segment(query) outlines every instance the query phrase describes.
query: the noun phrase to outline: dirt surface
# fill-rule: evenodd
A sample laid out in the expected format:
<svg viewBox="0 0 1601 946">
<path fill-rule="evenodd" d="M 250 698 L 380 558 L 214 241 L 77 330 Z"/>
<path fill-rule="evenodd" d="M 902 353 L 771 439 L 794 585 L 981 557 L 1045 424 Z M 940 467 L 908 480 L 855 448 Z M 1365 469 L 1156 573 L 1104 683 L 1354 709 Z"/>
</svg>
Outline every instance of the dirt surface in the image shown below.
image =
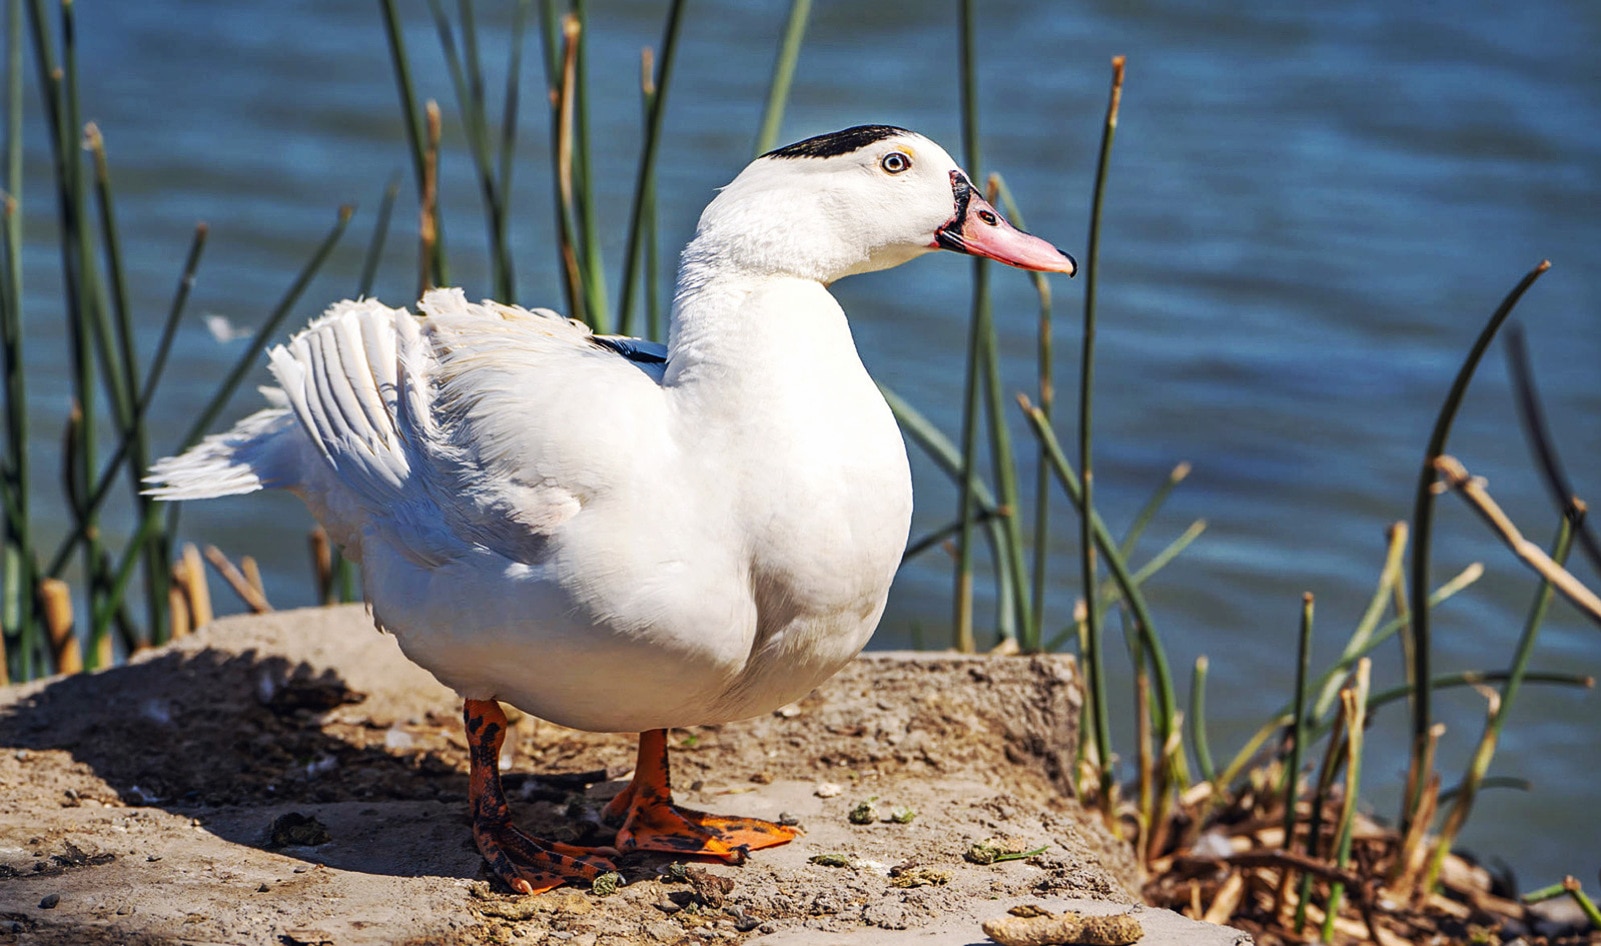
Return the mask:
<svg viewBox="0 0 1601 946">
<path fill-rule="evenodd" d="M 566 888 L 526 899 L 490 883 L 468 832 L 465 801 L 467 759 L 456 697 L 413 664 L 355 607 L 229 619 L 121 668 L 0 690 L 0 943 L 558 943 L 579 946 L 632 943 L 896 941 L 896 930 L 950 934 L 949 942 L 984 941 L 976 921 L 1044 896 L 1131 903 L 1138 884 L 1132 857 L 1063 793 L 1062 774 L 1076 736 L 1078 692 L 1070 659 L 884 654 L 866 656 L 806 699 L 755 721 L 671 733 L 674 782 L 680 802 L 725 813 L 797 819 L 806 834 L 790 845 L 754 854 L 747 865 L 674 864 L 669 858 L 636 854 L 618 862 L 626 883 L 609 896 Z M 610 841 L 595 814 L 623 785 L 632 760 L 633 738 L 575 732 L 525 717 L 515 721 L 504 760 L 518 821 L 537 834 L 582 844 Z M 1045 850 L 1028 858 L 980 865 L 963 856 L 983 841 L 1000 850 Z"/>
</svg>

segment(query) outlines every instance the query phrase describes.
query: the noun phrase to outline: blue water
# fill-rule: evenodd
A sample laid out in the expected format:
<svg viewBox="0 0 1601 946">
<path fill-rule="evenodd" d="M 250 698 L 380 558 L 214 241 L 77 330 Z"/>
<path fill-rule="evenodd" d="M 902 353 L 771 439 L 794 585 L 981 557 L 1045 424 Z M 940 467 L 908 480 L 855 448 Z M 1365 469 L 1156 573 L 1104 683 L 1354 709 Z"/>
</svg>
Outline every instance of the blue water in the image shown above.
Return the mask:
<svg viewBox="0 0 1601 946">
<path fill-rule="evenodd" d="M 1494 3 L 1319 5 L 1156 3 L 985 2 L 979 29 L 984 171 L 1003 171 L 1033 229 L 1081 256 L 1110 56 L 1130 57 L 1103 232 L 1096 410 L 1098 499 L 1118 529 L 1178 460 L 1195 466 L 1150 533 L 1148 551 L 1205 517 L 1206 535 L 1148 587 L 1175 668 L 1210 654 L 1212 745 L 1225 754 L 1287 695 L 1301 592 L 1317 594 L 1320 661 L 1336 651 L 1372 592 L 1388 523 L 1405 517 L 1433 414 L 1476 331 L 1515 280 L 1544 257 L 1555 264 L 1520 307 L 1553 428 L 1581 495 L 1601 493 L 1601 6 L 1574 0 L 1509 11 Z M 136 4 L 79 4 L 84 117 L 99 122 L 110 146 L 134 306 L 152 344 L 196 220 L 213 228 L 192 307 L 249 328 L 262 320 L 345 201 L 362 205 L 352 231 L 290 322 L 353 292 L 375 205 L 392 173 L 406 184 L 377 294 L 399 303 L 414 289 L 414 202 L 394 84 L 376 5 L 358 0 L 240 4 L 150 0 Z M 785 141 L 863 121 L 905 124 L 960 150 L 954 5 L 818 3 L 783 131 Z M 691 2 L 669 102 L 660 165 L 661 244 L 669 255 L 689 235 L 700 206 L 750 157 L 785 3 Z M 1493 771 L 1533 779 L 1534 793 L 1488 793 L 1464 840 L 1511 864 L 1527 886 L 1601 867 L 1601 790 L 1592 774 L 1601 743 L 1595 695 L 1530 687 L 1520 699 Z M 944 255 L 837 285 L 869 368 L 954 435 L 959 422 L 969 265 Z M 660 3 L 594 3 L 591 58 L 596 177 L 614 300 L 639 133 L 638 51 L 660 41 Z M 1528 576 L 1453 497 L 1444 498 L 1436 551 L 1436 581 L 1483 560 L 1489 577 L 1438 614 L 1438 670 L 1504 666 L 1533 588 Z M 1498 348 L 1487 358 L 1450 444 L 1532 537 L 1545 542 L 1555 517 L 1527 456 Z M 183 535 L 258 556 L 279 607 L 310 600 L 304 514 L 289 497 L 258 497 L 186 507 Z M 551 305 L 559 299 L 538 43 L 528 45 L 514 200 L 519 302 Z M 404 3 L 419 92 L 446 105 L 444 202 L 453 278 L 476 296 L 490 293 L 474 179 L 424 4 Z M 64 348 L 48 317 L 59 306 L 50 194 L 29 190 L 25 197 L 38 478 L 53 483 L 66 380 Z M 950 565 L 936 550 L 904 569 L 875 646 L 948 639 Z M 190 320 L 155 411 L 166 442 L 177 438 L 238 351 Z M 1008 390 L 1034 390 L 1034 298 L 1026 278 L 997 274 L 996 305 Z M 1534 666 L 1592 673 L 1601 668 L 1598 630 L 1558 604 Z M 1407 722 L 1395 707 L 1379 714 L 1366 776 L 1378 814 L 1393 813 Z M 1440 757 L 1450 785 L 1477 737 L 1485 701 L 1463 689 L 1438 700 L 1449 730 Z M 1074 410 L 1081 282 L 1055 282 L 1063 411 Z M 1067 622 L 1076 583 L 1075 525 L 1059 516 L 1052 539 L 1051 620 Z M 919 534 L 953 516 L 954 492 L 917 456 Z M 482 4 L 479 24 L 497 102 L 508 20 L 499 4 Z M 45 180 L 47 155 L 36 124 L 30 125 L 29 175 Z M 1394 682 L 1395 647 L 1380 652 L 1379 680 Z M 46 530 L 64 527 L 59 506 L 38 510 Z M 230 417 L 251 409 L 247 390 Z"/>
</svg>

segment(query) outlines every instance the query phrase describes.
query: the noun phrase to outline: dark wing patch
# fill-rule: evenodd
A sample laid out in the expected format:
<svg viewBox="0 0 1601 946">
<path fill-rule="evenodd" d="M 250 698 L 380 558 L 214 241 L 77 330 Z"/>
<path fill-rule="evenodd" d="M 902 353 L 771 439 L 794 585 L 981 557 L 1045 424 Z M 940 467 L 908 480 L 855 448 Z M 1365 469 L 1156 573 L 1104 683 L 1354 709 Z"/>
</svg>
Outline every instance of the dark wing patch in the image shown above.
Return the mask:
<svg viewBox="0 0 1601 946">
<path fill-rule="evenodd" d="M 827 158 L 851 153 L 886 138 L 909 133 L 906 129 L 887 125 L 861 125 L 834 132 L 812 137 L 769 152 L 762 157 L 785 158 Z"/>
<path fill-rule="evenodd" d="M 667 360 L 667 347 L 661 343 L 630 337 L 611 335 L 591 336 L 591 340 L 594 344 L 617 353 L 633 362 L 643 364 L 665 364 Z"/>
</svg>

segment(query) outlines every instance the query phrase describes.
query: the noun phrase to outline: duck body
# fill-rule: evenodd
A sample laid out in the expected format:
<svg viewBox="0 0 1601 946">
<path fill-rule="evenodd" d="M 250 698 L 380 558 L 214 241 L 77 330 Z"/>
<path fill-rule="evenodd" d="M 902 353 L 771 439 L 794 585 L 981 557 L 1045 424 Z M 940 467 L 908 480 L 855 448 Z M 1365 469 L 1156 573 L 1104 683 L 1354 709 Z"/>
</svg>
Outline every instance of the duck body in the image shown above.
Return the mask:
<svg viewBox="0 0 1601 946">
<path fill-rule="evenodd" d="M 859 359 L 846 318 L 826 285 L 845 276 L 893 267 L 937 248 L 983 256 L 1023 268 L 1072 274 L 1071 257 L 1006 223 L 938 144 L 906 130 L 874 124 L 805 140 L 757 158 L 710 202 L 681 261 L 668 345 L 598 335 L 549 311 L 467 301 L 461 290 L 432 290 L 412 313 L 370 300 L 340 302 L 270 355 L 273 405 L 151 469 L 152 495 L 175 501 L 281 488 L 298 494 L 350 559 L 359 562 L 375 623 L 396 635 L 405 654 L 464 697 L 473 837 L 495 876 L 526 894 L 600 876 L 620 852 L 653 851 L 741 862 L 748 851 L 792 840 L 793 827 L 684 810 L 671 803 L 665 729 L 756 716 L 803 696 L 862 650 L 879 620 L 908 536 L 913 495 L 905 447 L 891 412 Z M 497 700 L 571 728 L 642 733 L 635 776 L 603 815 L 618 828 L 612 846 L 586 849 L 530 836 L 513 823 L 499 777 L 498 753 L 509 724 Z"/>
<path fill-rule="evenodd" d="M 730 326 L 709 336 L 709 349 L 670 350 L 661 378 L 596 343 L 586 330 L 548 315 L 466 301 L 458 291 L 433 291 L 403 361 L 423 365 L 421 388 L 434 391 L 432 424 L 409 424 L 403 411 L 393 440 L 422 455 L 392 501 L 372 503 L 337 476 L 317 476 L 296 487 L 360 565 L 375 617 L 410 657 L 467 698 L 503 700 L 537 716 L 574 728 L 623 732 L 718 722 L 757 715 L 802 696 L 862 649 L 877 622 L 908 534 L 912 501 L 906 453 L 893 418 L 858 358 L 843 314 L 823 287 L 793 279 L 748 286 L 708 286 Z M 409 320 L 413 316 L 373 305 L 334 318 Z"/>
</svg>

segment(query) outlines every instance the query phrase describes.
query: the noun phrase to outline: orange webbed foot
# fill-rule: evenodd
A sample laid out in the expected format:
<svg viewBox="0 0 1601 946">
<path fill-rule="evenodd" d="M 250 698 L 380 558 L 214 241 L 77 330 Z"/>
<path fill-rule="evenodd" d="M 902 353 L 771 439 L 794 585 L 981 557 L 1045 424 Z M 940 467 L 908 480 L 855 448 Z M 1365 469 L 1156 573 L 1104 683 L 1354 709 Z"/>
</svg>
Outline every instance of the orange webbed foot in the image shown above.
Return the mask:
<svg viewBox="0 0 1601 946">
<path fill-rule="evenodd" d="M 470 756 L 470 800 L 474 841 L 494 874 L 514 890 L 527 894 L 544 892 L 567 883 L 587 883 L 615 868 L 607 856 L 617 853 L 613 848 L 588 848 L 535 838 L 512 824 L 499 777 L 498 759 L 507 726 L 506 716 L 495 701 L 467 700 L 463 711 Z"/>
<path fill-rule="evenodd" d="M 759 819 L 713 815 L 672 805 L 664 729 L 641 733 L 638 763 L 633 781 L 605 808 L 605 820 L 619 825 L 615 846 L 621 852 L 640 850 L 691 856 L 715 857 L 730 863 L 742 863 L 749 851 L 784 844 L 798 836 L 798 829 Z"/>
</svg>

